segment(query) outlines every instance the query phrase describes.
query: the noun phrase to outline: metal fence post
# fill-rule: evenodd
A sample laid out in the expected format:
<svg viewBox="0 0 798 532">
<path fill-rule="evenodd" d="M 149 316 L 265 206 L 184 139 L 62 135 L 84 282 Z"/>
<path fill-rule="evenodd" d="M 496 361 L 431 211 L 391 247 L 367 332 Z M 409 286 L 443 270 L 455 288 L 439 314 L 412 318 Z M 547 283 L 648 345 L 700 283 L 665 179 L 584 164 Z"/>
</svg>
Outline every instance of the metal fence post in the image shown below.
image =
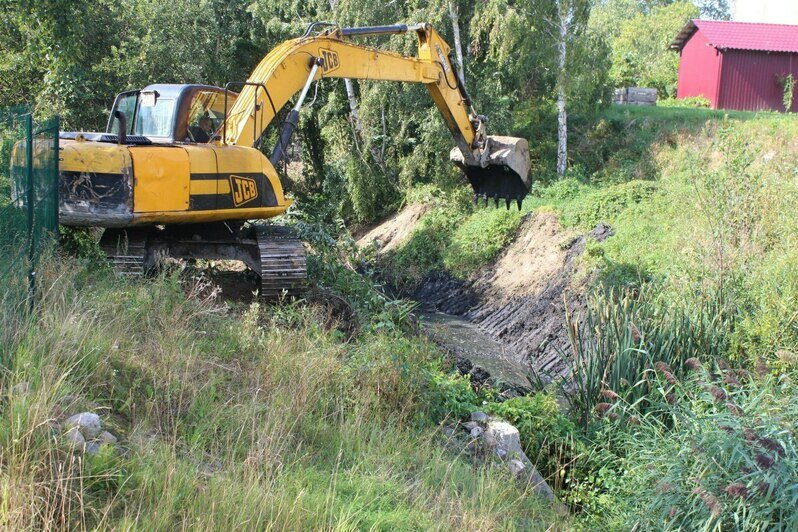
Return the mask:
<svg viewBox="0 0 798 532">
<path fill-rule="evenodd" d="M 53 232 L 54 242 L 56 246 L 59 244 L 60 237 L 59 214 L 59 178 L 60 148 L 59 144 L 60 120 L 60 115 L 54 118 L 54 132 L 53 147 L 54 157 L 53 180 L 53 185 L 54 189 L 51 193 L 54 198 L 53 204 L 54 212 L 54 228 Z"/>
<path fill-rule="evenodd" d="M 26 155 L 27 177 L 27 213 L 29 260 L 28 288 L 31 310 L 33 306 L 33 300 L 35 292 L 35 240 L 34 219 L 35 199 L 34 182 L 33 159 L 33 118 L 32 114 L 28 114 L 25 121 L 26 127 Z"/>
</svg>

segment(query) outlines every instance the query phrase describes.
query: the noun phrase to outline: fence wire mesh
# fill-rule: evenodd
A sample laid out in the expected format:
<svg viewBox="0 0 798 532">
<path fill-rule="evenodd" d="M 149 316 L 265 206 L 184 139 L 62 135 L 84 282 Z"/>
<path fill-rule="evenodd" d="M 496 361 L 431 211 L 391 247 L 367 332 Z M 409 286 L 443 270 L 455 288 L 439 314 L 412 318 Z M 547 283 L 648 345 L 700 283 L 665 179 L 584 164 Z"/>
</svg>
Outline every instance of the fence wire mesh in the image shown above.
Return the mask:
<svg viewBox="0 0 798 532">
<path fill-rule="evenodd" d="M 7 302 L 20 301 L 34 294 L 37 268 L 53 248 L 58 239 L 58 201 L 59 119 L 56 117 L 39 122 L 34 121 L 32 114 L 20 108 L 0 109 L 0 256 L 0 288 L 3 300 Z"/>
</svg>

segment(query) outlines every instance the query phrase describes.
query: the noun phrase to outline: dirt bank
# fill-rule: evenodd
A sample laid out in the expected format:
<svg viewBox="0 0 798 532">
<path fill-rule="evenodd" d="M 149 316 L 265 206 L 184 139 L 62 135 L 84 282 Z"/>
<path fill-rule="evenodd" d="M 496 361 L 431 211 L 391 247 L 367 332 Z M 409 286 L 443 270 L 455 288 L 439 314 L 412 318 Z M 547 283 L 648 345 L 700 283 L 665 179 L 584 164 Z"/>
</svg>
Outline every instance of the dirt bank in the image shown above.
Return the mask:
<svg viewBox="0 0 798 532">
<path fill-rule="evenodd" d="M 464 281 L 456 279 L 444 272 L 438 272 L 427 278 L 417 290 L 405 295 L 418 301 L 425 311 L 435 311 L 462 317 L 524 359 L 533 372 L 546 379 L 567 374 L 567 366 L 561 355 L 570 348 L 564 318 L 567 307 L 571 312 L 579 312 L 585 307 L 583 282 L 575 281 L 578 259 L 584 250 L 586 236 L 562 229 L 553 213 L 539 213 L 527 217 L 520 226 L 513 241 L 494 262 Z M 368 232 L 360 241 L 364 243 L 376 242 L 381 253 L 388 253 L 399 246 L 411 233 L 426 210 L 416 207 L 403 212 Z"/>
</svg>

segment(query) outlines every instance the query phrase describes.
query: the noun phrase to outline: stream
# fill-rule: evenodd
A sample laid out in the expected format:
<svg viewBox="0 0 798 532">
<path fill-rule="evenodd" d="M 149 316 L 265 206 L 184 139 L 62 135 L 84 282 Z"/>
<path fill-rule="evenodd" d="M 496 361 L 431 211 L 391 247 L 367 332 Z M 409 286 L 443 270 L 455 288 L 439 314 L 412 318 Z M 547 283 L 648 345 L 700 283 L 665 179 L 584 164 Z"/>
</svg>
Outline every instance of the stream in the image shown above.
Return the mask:
<svg viewBox="0 0 798 532">
<path fill-rule="evenodd" d="M 531 385 L 527 376 L 530 370 L 522 356 L 514 352 L 482 331 L 479 327 L 460 317 L 442 313 L 421 313 L 421 323 L 423 332 L 434 342 L 458 357 L 465 358 L 473 364 L 487 371 L 494 380 L 503 382 L 513 387 L 527 388 Z"/>
</svg>

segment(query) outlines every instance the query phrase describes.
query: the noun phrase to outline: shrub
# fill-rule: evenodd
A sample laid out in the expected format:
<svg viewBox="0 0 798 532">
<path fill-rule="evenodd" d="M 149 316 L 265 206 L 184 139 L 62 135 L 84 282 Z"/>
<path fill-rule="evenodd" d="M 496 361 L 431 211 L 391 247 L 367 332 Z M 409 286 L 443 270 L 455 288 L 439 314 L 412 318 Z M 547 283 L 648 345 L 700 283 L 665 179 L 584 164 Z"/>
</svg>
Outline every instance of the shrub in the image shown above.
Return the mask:
<svg viewBox="0 0 798 532">
<path fill-rule="evenodd" d="M 456 276 L 463 279 L 495 258 L 504 247 L 510 242 L 522 220 L 522 216 L 517 210 L 493 209 L 488 208 L 477 211 L 455 229 L 451 236 L 451 240 L 443 255 L 443 263 L 447 270 Z"/>
<path fill-rule="evenodd" d="M 561 219 L 564 224 L 585 229 L 590 229 L 600 222 L 611 222 L 618 214 L 631 205 L 639 203 L 655 194 L 659 186 L 653 182 L 636 180 L 609 186 L 586 195 L 578 201 L 566 205 Z"/>
</svg>

